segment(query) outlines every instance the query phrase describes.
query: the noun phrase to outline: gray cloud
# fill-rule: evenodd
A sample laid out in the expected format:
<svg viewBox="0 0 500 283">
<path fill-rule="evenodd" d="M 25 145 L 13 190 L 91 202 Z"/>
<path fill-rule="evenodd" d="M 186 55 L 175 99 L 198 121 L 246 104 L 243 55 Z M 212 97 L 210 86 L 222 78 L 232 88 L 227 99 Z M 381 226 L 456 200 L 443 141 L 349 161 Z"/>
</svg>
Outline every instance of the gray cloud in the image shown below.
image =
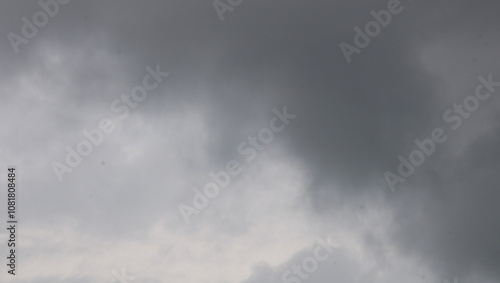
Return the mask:
<svg viewBox="0 0 500 283">
<path fill-rule="evenodd" d="M 20 198 L 20 217 L 26 226 L 20 233 L 41 247 L 28 246 L 33 255 L 24 259 L 30 267 L 40 260 L 36 255 L 53 254 L 47 264 L 68 257 L 69 272 L 21 269 L 20 282 L 64 282 L 96 282 L 113 267 L 131 264 L 134 252 L 145 250 L 137 260 L 135 277 L 160 282 L 171 280 L 217 282 L 273 282 L 285 266 L 302 259 L 322 227 L 337 228 L 356 237 L 355 244 L 342 237 L 338 267 L 329 260 L 309 281 L 396 281 L 424 282 L 454 277 L 498 281 L 500 254 L 495 241 L 500 234 L 497 216 L 499 151 L 495 145 L 500 137 L 496 109 L 500 103 L 497 92 L 454 132 L 442 118 L 443 112 L 474 92 L 478 76 L 491 74 L 500 81 L 496 9 L 499 5 L 493 1 L 400 1 L 405 10 L 393 16 L 390 24 L 348 65 L 338 45 L 343 41 L 353 44 L 354 28 L 372 20 L 369 11 L 385 8 L 388 1 L 362 1 L 358 3 L 285 1 L 244 1 L 221 22 L 210 1 L 73 1 L 65 5 L 16 55 L 6 35 L 21 32 L 21 17 L 29 18 L 41 8 L 34 2 L 4 3 L 1 10 L 0 45 L 2 113 L 2 159 L 19 167 L 23 187 Z M 286 105 L 298 118 L 218 197 L 193 225 L 185 226 L 176 205 L 192 198 L 192 188 L 206 184 L 209 171 L 221 169 L 228 160 L 241 159 L 236 146 L 268 124 L 273 108 Z M 125 120 L 117 122 L 117 129 L 60 184 L 50 167 L 51 161 L 64 161 L 66 144 L 74 147 L 83 137 L 80 130 L 96 128 L 101 118 L 118 116 L 108 108 L 112 101 L 142 82 L 146 66 L 158 65 L 171 75 Z M 437 126 L 446 129 L 449 139 L 392 194 L 382 178 L 385 170 L 396 171 L 399 155 L 407 156 L 415 147 L 413 140 L 427 138 Z M 64 228 L 71 232 L 53 244 L 36 240 L 49 231 Z M 84 238 L 103 251 L 78 252 Z M 100 255 L 100 269 L 87 274 L 93 264 L 87 259 Z M 356 257 L 357 248 L 371 260 Z M 171 270 L 165 272 L 160 264 L 171 265 Z M 381 220 L 383 234 L 374 224 Z M 280 238 L 295 233 L 293 240 Z"/>
</svg>

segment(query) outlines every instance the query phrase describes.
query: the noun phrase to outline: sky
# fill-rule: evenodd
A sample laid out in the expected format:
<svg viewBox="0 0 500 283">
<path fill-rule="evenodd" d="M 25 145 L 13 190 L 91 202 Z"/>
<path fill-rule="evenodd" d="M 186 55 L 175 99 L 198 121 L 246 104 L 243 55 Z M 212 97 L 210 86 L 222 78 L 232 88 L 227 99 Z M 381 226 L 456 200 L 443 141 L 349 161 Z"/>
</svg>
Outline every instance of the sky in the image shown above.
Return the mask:
<svg viewBox="0 0 500 283">
<path fill-rule="evenodd" d="M 118 1 L 44 0 L 36 1 L 2 1 L 0 12 L 0 108 L 1 212 L 0 254 L 3 259 L 0 282 L 29 283 L 155 283 L 172 282 L 195 283 L 400 283 L 500 283 L 500 174 L 500 113 L 500 69 L 499 2 L 491 0 L 254 1 L 240 0 L 191 1 L 171 0 Z M 16 168 L 16 264 L 9 268 L 8 191 L 8 168 Z"/>
</svg>

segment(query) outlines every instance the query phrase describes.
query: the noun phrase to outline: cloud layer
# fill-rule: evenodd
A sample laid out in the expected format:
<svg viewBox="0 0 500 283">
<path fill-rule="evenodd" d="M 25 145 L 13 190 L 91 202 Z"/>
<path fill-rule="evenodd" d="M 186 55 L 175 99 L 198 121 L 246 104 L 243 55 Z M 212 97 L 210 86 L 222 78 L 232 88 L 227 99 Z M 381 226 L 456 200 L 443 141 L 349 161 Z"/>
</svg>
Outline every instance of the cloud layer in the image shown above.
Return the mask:
<svg viewBox="0 0 500 283">
<path fill-rule="evenodd" d="M 497 1 L 400 1 L 401 13 L 393 15 L 389 24 L 348 64 L 338 44 L 345 42 L 355 46 L 356 27 L 362 28 L 374 18 L 369 11 L 387 9 L 389 1 L 244 1 L 225 14 L 222 22 L 211 1 L 72 1 L 63 5 L 34 36 L 16 52 L 6 34 L 22 34 L 23 16 L 30 20 L 42 8 L 35 2 L 4 2 L 0 11 L 0 51 L 2 112 L 0 152 L 5 167 L 15 165 L 19 173 L 19 271 L 15 277 L 3 272 L 5 282 L 117 282 L 111 271 L 126 267 L 134 282 L 282 282 L 282 273 L 313 254 L 319 238 L 332 237 L 335 252 L 304 279 L 294 275 L 301 282 L 442 282 L 456 278 L 461 282 L 499 282 L 499 211 L 500 126 L 498 112 L 500 88 L 467 117 L 456 131 L 442 114 L 475 93 L 479 75 L 500 81 Z M 191 202 L 194 191 L 210 181 L 209 172 L 222 170 L 231 159 L 242 163 L 242 172 L 187 226 L 177 206 Z M 392 193 L 383 177 L 386 171 L 397 172 L 399 154 L 407 158 L 416 147 L 414 140 L 428 138 L 436 127 L 444 129 L 449 138 Z M 55 161 L 65 164 L 66 146 L 74 148 L 85 137 L 81 131 L 98 128 L 102 118 L 112 119 L 116 128 L 59 183 L 51 165 Z M 269 125 L 274 109 L 285 107 L 297 117 L 248 163 L 237 146 Z M 170 75 L 122 120 L 109 106 L 142 82 L 148 66 L 158 66 Z M 0 250 L 6 255 L 7 234 L 0 234 Z M 0 201 L 6 203 L 6 194 L 1 194 Z"/>
</svg>

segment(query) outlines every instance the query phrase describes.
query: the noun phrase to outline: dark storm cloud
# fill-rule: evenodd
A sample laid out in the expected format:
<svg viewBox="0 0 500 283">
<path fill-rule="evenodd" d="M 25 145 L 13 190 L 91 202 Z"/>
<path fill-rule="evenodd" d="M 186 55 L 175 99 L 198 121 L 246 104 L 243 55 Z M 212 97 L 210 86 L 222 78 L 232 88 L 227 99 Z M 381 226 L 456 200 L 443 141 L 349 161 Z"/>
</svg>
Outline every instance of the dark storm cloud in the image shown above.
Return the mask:
<svg viewBox="0 0 500 283">
<path fill-rule="evenodd" d="M 325 197 L 324 187 L 341 191 L 343 199 L 348 201 L 365 190 L 382 189 L 378 180 L 384 171 L 397 167 L 397 155 L 412 151 L 413 139 L 429 137 L 433 128 L 443 125 L 441 116 L 444 109 L 436 106 L 439 78 L 426 73 L 418 59 L 418 46 L 464 29 L 471 29 L 479 36 L 490 33 L 498 23 L 491 11 L 494 5 L 492 1 L 476 2 L 455 2 L 437 3 L 427 1 L 415 3 L 404 3 L 406 10 L 393 19 L 389 27 L 347 66 L 339 52 L 332 52 L 319 42 L 328 36 L 320 29 L 308 30 L 311 21 L 298 19 L 289 28 L 302 36 L 294 38 L 281 33 L 281 43 L 287 47 L 280 53 L 265 59 L 272 60 L 290 54 L 289 92 L 279 99 L 286 99 L 290 108 L 295 110 L 300 118 L 300 128 L 291 133 L 289 142 L 291 151 L 307 163 L 313 175 L 310 193 L 313 209 L 320 211 L 336 210 L 329 205 L 335 200 Z M 420 192 L 400 191 L 403 201 L 391 195 L 389 203 L 399 215 L 397 222 L 401 227 L 396 230 L 394 239 L 404 251 L 409 250 L 428 260 L 442 272 L 464 275 L 484 268 L 489 272 L 496 272 L 500 256 L 493 240 L 500 234 L 496 217 L 499 194 L 497 190 L 499 180 L 493 170 L 498 167 L 498 157 L 493 154 L 481 154 L 480 151 L 497 152 L 494 145 L 499 141 L 496 126 L 488 136 L 488 143 L 479 141 L 467 148 L 467 153 L 456 160 L 444 157 L 438 152 L 413 178 L 406 187 Z M 333 17 L 327 21 L 332 40 L 350 40 L 354 32 L 343 24 L 338 24 L 339 18 Z M 352 26 L 366 23 L 368 18 L 348 19 Z M 352 10 L 366 12 L 377 6 L 373 4 Z M 455 164 L 466 161 L 467 168 L 455 169 Z M 453 201 L 442 198 L 444 194 L 453 196 Z M 400 201 L 414 204 L 400 207 Z M 472 52 L 471 58 L 482 55 Z M 315 23 L 324 19 L 318 16 Z M 464 98 L 456 97 L 457 103 Z M 336 10 L 333 15 L 342 13 Z M 484 69 L 485 74 L 492 70 Z M 476 119 L 473 123 L 482 123 Z M 478 41 L 480 47 L 484 42 Z"/>
<path fill-rule="evenodd" d="M 413 139 L 429 137 L 432 129 L 441 126 L 443 109 L 438 103 L 440 78 L 426 70 L 419 59 L 420 48 L 444 36 L 469 29 L 479 36 L 496 32 L 499 22 L 496 12 L 498 5 L 495 1 L 400 1 L 404 8 L 361 53 L 353 55 L 353 63 L 347 64 L 338 44 L 343 41 L 353 44 L 354 26 L 362 26 L 372 19 L 368 12 L 385 8 L 388 1 L 362 1 L 357 3 L 334 1 L 245 1 L 220 21 L 210 1 L 80 1 L 72 0 L 38 34 L 16 54 L 5 36 L 1 44 L 1 64 L 10 68 L 1 70 L 4 82 L 31 69 L 46 75 L 48 71 L 43 62 L 42 47 L 59 50 L 74 59 L 61 63 L 69 72 L 67 79 L 71 89 L 64 101 L 76 108 L 81 105 L 106 107 L 119 93 L 110 93 L 109 81 L 118 78 L 133 83 L 143 76 L 145 66 L 158 64 L 172 74 L 167 85 L 141 105 L 141 116 L 158 117 L 166 109 L 183 112 L 183 102 L 206 105 L 211 144 L 207 144 L 213 164 L 220 165 L 236 156 L 236 147 L 252 130 L 261 128 L 272 114 L 270 109 L 284 105 L 299 118 L 280 138 L 286 143 L 289 154 L 304 163 L 311 178 L 304 203 L 320 215 L 336 212 L 331 203 L 340 203 L 348 208 L 360 197 L 372 194 L 387 194 L 387 204 L 398 216 L 394 224 L 393 239 L 403 254 L 422 258 L 441 272 L 458 274 L 483 270 L 487 273 L 496 273 L 500 264 L 500 252 L 495 242 L 500 236 L 500 224 L 494 216 L 498 214 L 499 157 L 497 147 L 500 132 L 496 123 L 488 135 L 477 137 L 458 158 L 449 157 L 445 150 L 437 152 L 392 196 L 383 182 L 383 172 L 396 169 L 398 155 L 409 153 L 413 148 Z M 22 16 L 29 17 L 40 8 L 35 4 L 7 2 L 1 10 L 1 33 L 20 32 Z M 103 49 L 110 64 L 117 62 L 115 68 L 105 69 L 96 51 Z M 71 120 L 57 126 L 83 128 L 87 123 Z M 264 268 L 256 271 L 256 279 L 270 272 Z M 119 86 L 124 92 L 132 83 Z M 486 69 L 481 74 L 485 75 L 493 71 Z M 477 41 L 479 48 L 485 42 Z M 475 53 L 470 57 L 482 57 Z"/>
</svg>

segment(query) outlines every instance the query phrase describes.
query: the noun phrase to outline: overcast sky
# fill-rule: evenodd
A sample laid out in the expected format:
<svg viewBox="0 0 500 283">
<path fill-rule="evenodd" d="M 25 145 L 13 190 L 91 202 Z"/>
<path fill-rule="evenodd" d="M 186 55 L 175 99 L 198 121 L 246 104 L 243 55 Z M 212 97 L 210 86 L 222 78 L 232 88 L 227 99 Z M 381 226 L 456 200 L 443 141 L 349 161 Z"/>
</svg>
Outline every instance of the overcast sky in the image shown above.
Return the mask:
<svg viewBox="0 0 500 283">
<path fill-rule="evenodd" d="M 7 220 L 7 167 L 17 167 L 17 265 L 14 277 L 2 263 L 0 281 L 30 283 L 174 282 L 193 283 L 408 283 L 474 282 L 500 283 L 500 149 L 500 47 L 498 1 L 490 0 L 253 1 L 247 0 L 218 1 L 154 0 L 132 1 L 43 0 L 39 1 L 2 1 L 0 12 L 0 109 L 1 211 L 3 228 Z M 0 254 L 6 263 L 8 234 L 4 228 L 0 238 Z M 210 199 L 204 192 L 209 183 L 220 190 Z M 219 186 L 209 174 L 220 172 L 219 179 Z M 319 248 L 325 260 L 316 259 Z"/>
</svg>

